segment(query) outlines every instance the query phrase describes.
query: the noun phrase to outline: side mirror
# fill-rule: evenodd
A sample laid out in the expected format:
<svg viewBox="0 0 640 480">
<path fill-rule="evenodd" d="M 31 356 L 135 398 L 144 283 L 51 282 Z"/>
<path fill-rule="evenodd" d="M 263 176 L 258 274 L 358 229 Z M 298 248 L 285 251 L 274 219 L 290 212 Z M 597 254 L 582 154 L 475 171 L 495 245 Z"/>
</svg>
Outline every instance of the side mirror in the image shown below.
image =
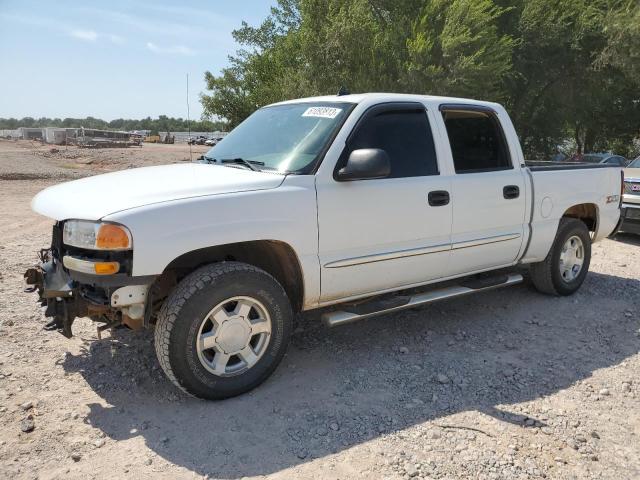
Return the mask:
<svg viewBox="0 0 640 480">
<path fill-rule="evenodd" d="M 384 178 L 389 176 L 391 172 L 391 163 L 389 157 L 385 150 L 372 148 L 370 149 L 360 149 L 352 151 L 345 166 L 338 171 L 336 176 L 336 180 L 341 181 L 348 181 L 369 179 Z"/>
</svg>

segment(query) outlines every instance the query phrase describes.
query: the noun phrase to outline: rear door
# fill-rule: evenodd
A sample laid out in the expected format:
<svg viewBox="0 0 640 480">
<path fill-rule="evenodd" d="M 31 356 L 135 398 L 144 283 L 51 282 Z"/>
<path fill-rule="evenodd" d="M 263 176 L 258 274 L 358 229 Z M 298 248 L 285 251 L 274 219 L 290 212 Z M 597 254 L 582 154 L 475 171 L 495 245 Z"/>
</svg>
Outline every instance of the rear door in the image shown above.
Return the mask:
<svg viewBox="0 0 640 480">
<path fill-rule="evenodd" d="M 321 267 L 321 301 L 326 302 L 424 282 L 445 275 L 450 252 L 451 206 L 449 199 L 450 177 L 441 174 L 428 112 L 422 103 L 401 102 L 374 105 L 365 111 L 348 138 L 337 164 L 331 166 L 334 173 L 342 167 L 353 150 L 368 148 L 379 148 L 386 151 L 391 160 L 391 175 L 387 178 L 350 181 L 337 181 L 334 174 L 326 171 L 316 179 L 318 210 L 319 238 L 319 256 Z"/>
<path fill-rule="evenodd" d="M 522 245 L 525 220 L 525 181 L 522 169 L 514 167 L 513 156 L 496 112 L 489 108 L 472 105 L 441 105 L 440 109 L 447 136 L 455 174 L 452 178 L 452 252 L 448 275 L 457 275 L 506 265 L 515 261 Z"/>
</svg>

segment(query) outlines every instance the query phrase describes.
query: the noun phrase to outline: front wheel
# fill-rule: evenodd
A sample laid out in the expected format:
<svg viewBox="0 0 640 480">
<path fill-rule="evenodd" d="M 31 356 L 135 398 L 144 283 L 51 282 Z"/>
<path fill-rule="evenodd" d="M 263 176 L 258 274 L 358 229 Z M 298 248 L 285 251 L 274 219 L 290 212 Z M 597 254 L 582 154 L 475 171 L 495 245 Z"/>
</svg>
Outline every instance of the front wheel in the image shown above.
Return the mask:
<svg viewBox="0 0 640 480">
<path fill-rule="evenodd" d="M 532 283 L 537 290 L 543 293 L 566 296 L 572 294 L 580 288 L 588 272 L 591 255 L 591 240 L 588 229 L 582 221 L 572 218 L 561 218 L 555 240 L 549 253 L 543 262 L 535 263 L 530 266 L 530 272 Z"/>
<path fill-rule="evenodd" d="M 185 277 L 167 299 L 158 316 L 155 334 L 155 348 L 161 366 L 170 380 L 185 392 L 204 399 L 223 399 L 249 391 L 267 379 L 280 362 L 286 350 L 292 327 L 293 316 L 289 300 L 282 286 L 268 273 L 253 266 L 237 262 L 224 262 L 205 266 Z"/>
</svg>

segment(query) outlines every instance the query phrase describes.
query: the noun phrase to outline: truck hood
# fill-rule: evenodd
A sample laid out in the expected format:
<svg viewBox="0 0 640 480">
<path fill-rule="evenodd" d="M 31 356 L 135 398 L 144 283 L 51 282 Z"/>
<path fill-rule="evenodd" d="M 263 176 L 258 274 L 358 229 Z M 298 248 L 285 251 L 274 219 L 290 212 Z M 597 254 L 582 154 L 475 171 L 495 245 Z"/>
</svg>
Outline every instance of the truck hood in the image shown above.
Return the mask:
<svg viewBox="0 0 640 480">
<path fill-rule="evenodd" d="M 246 169 L 205 164 L 190 163 L 132 169 L 85 178 L 50 187 L 37 194 L 32 201 L 32 209 L 39 214 L 58 220 L 74 219 L 98 220 L 107 215 L 121 211 L 151 204 L 195 197 L 270 189 L 278 187 L 284 180 L 284 175 L 272 173 L 252 171 Z"/>
</svg>

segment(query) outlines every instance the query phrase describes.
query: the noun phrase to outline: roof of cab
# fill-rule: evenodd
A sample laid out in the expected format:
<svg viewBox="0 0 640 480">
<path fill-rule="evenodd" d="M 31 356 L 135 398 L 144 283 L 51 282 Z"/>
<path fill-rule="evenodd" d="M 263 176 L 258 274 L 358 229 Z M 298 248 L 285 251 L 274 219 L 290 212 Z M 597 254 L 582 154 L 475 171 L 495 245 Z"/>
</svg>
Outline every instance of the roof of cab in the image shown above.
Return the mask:
<svg viewBox="0 0 640 480">
<path fill-rule="evenodd" d="M 358 94 L 351 94 L 339 96 L 335 95 L 320 96 L 295 99 L 275 103 L 268 106 L 301 103 L 330 102 L 342 102 L 358 104 L 364 101 L 377 101 L 381 102 L 398 101 L 423 101 L 427 100 L 439 103 L 466 103 L 478 105 L 485 105 L 490 107 L 494 107 L 498 105 L 497 103 L 464 98 L 448 97 L 424 95 L 389 93 L 360 93 Z"/>
</svg>

